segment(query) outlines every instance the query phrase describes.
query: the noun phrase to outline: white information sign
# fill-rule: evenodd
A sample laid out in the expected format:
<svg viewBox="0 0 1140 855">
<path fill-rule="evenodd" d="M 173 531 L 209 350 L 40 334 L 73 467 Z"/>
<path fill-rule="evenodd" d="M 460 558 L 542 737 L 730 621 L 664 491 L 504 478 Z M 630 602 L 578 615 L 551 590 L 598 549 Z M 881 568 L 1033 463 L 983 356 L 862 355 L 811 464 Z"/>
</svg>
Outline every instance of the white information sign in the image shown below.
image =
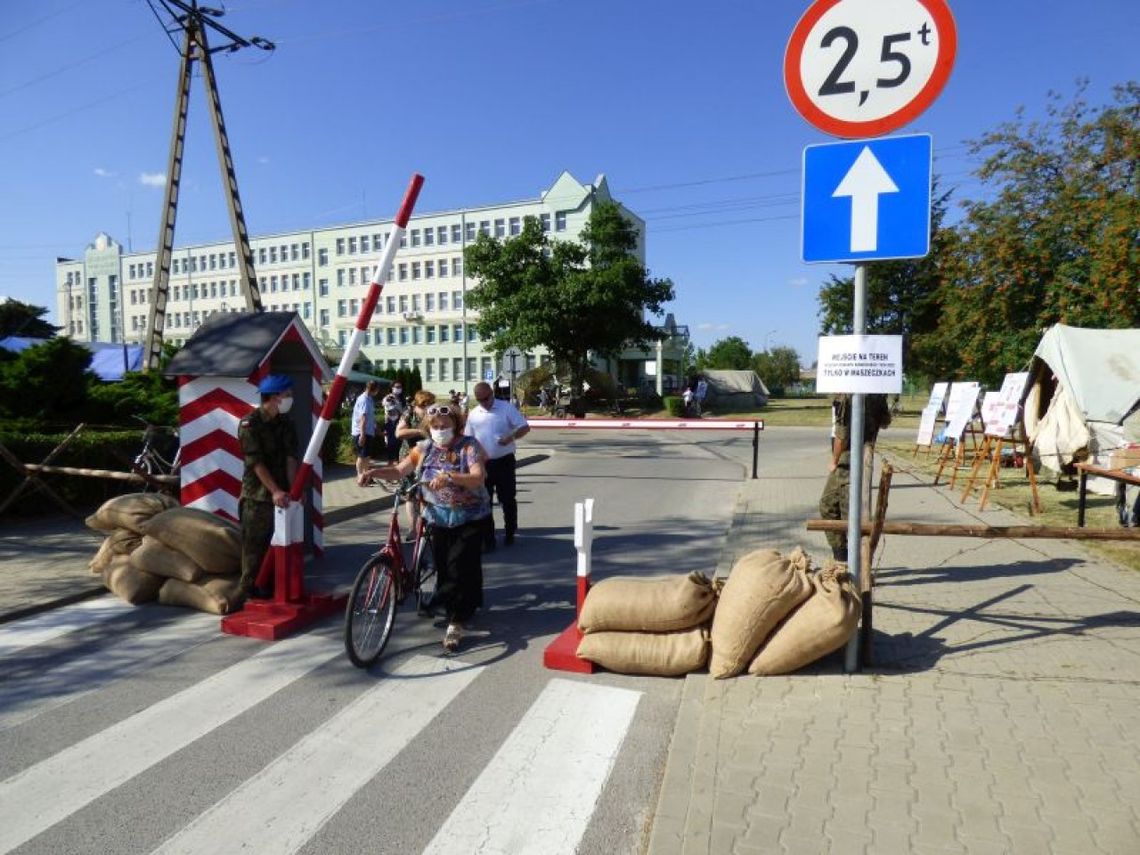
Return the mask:
<svg viewBox="0 0 1140 855">
<path fill-rule="evenodd" d="M 949 387 L 949 382 L 934 383 L 927 406 L 934 407 L 937 412 L 941 413 L 943 409 Z"/>
<path fill-rule="evenodd" d="M 935 426 L 939 412 L 939 407 L 929 405 L 922 410 L 916 443 L 919 446 L 929 446 L 932 444 Z"/>
<path fill-rule="evenodd" d="M 872 393 L 897 394 L 902 391 L 902 337 L 894 335 L 821 336 L 819 344 L 816 387 L 818 392 L 863 394 Z"/>
<path fill-rule="evenodd" d="M 992 425 L 989 419 L 986 420 L 986 435 L 1002 437 L 1006 436 L 1015 423 L 1020 402 L 1028 377 L 1028 372 L 1008 373 L 1004 378 L 1001 390 L 997 393 L 998 399 L 994 421 Z"/>
<path fill-rule="evenodd" d="M 1001 397 L 999 391 L 988 391 L 984 393 L 981 408 L 982 419 L 985 426 L 985 434 L 989 436 L 1004 436 L 1005 428 L 1001 420 Z"/>
<path fill-rule="evenodd" d="M 950 387 L 946 413 L 947 424 L 943 433 L 945 439 L 960 440 L 974 414 L 980 387 L 978 382 L 970 381 L 953 383 Z"/>
</svg>

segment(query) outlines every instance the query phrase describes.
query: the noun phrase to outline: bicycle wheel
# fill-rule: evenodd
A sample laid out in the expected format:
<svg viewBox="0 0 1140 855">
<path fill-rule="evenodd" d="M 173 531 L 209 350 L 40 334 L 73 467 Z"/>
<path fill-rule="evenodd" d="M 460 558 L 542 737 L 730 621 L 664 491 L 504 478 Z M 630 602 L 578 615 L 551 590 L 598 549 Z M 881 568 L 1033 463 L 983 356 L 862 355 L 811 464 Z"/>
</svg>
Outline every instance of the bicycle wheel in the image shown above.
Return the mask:
<svg viewBox="0 0 1140 855">
<path fill-rule="evenodd" d="M 390 559 L 385 555 L 375 555 L 367 561 L 358 574 L 354 584 L 346 607 L 344 636 L 347 655 L 355 666 L 366 669 L 380 656 L 389 638 L 394 620 L 396 601 L 396 581 Z"/>
<path fill-rule="evenodd" d="M 433 616 L 432 607 L 436 589 L 437 570 L 433 548 L 429 530 L 425 529 L 417 542 L 412 565 L 415 582 L 415 588 L 417 612 L 420 616 L 428 617 Z"/>
</svg>

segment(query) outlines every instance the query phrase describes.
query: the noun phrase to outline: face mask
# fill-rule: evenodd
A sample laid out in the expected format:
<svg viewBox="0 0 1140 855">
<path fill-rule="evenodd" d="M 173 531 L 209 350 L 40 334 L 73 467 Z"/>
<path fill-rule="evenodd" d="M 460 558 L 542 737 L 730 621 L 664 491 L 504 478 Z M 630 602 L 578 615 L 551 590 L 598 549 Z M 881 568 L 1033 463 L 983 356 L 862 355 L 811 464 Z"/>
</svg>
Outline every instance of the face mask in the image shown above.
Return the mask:
<svg viewBox="0 0 1140 855">
<path fill-rule="evenodd" d="M 293 397 L 292 396 L 281 399 L 279 403 L 278 410 L 279 414 L 286 414 L 291 410 L 293 403 Z"/>
<path fill-rule="evenodd" d="M 392 392 L 396 395 L 400 395 L 402 392 L 402 388 L 400 387 L 393 387 Z"/>
<path fill-rule="evenodd" d="M 430 433 L 433 442 L 439 445 L 447 445 L 452 439 L 454 435 L 454 430 L 450 428 L 439 429 L 431 428 Z"/>
</svg>

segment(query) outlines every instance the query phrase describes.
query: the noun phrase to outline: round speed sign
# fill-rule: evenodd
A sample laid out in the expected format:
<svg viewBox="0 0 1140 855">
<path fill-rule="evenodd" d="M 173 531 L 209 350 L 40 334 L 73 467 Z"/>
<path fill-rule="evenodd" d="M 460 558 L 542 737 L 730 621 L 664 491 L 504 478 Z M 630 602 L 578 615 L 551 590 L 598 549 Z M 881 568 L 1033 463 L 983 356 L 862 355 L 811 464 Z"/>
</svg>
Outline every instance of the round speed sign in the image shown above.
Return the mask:
<svg viewBox="0 0 1140 855">
<path fill-rule="evenodd" d="M 858 137 L 883 135 L 912 121 L 936 99 L 949 77 L 957 49 L 955 22 L 945 0 L 816 0 L 795 26 L 784 57 L 784 83 L 793 105 L 808 122 L 827 133 L 842 137 Z"/>
</svg>

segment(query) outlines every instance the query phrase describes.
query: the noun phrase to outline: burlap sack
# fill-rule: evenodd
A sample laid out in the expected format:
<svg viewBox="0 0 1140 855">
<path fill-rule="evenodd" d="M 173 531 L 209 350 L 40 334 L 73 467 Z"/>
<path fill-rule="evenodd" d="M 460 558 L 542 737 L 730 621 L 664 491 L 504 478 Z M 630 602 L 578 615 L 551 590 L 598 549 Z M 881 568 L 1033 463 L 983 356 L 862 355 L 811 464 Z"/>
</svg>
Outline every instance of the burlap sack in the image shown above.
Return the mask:
<svg viewBox="0 0 1140 855">
<path fill-rule="evenodd" d="M 711 635 L 712 650 L 709 671 L 717 679 L 734 676 L 744 671 L 760 646 L 778 623 L 811 594 L 812 588 L 807 577 L 810 561 L 802 549 L 797 548 L 787 559 L 774 550 L 757 550 L 742 557 L 734 565 L 720 595 L 713 621 Z"/>
<path fill-rule="evenodd" d="M 698 670 L 704 666 L 708 657 L 708 634 L 706 629 L 699 627 L 691 630 L 666 633 L 596 632 L 583 636 L 577 651 L 577 656 L 594 662 L 611 671 L 628 674 L 664 676 L 678 676 Z"/>
<path fill-rule="evenodd" d="M 204 574 L 202 568 L 186 555 L 165 545 L 160 541 L 150 536 L 143 536 L 140 547 L 130 554 L 131 565 L 136 568 L 162 577 L 175 579 L 190 583 L 199 581 Z"/>
<path fill-rule="evenodd" d="M 155 600 L 165 580 L 161 577 L 139 570 L 131 566 L 129 556 L 122 555 L 114 557 L 102 572 L 103 584 L 117 596 L 129 603 L 138 604 Z"/>
<path fill-rule="evenodd" d="M 143 528 L 147 521 L 157 514 L 178 506 L 177 500 L 164 494 L 154 493 L 133 493 L 115 497 L 106 501 L 95 513 L 86 519 L 86 523 L 90 528 L 101 531 L 111 531 L 118 528 L 125 528 L 140 535 L 144 533 Z"/>
<path fill-rule="evenodd" d="M 809 598 L 774 629 L 749 666 L 748 673 L 756 675 L 771 675 L 791 673 L 842 647 L 856 629 L 861 611 L 861 600 L 844 566 L 830 562 L 821 572 L 808 575 L 813 590 Z"/>
<path fill-rule="evenodd" d="M 88 563 L 92 573 L 100 574 L 113 558 L 120 555 L 128 555 L 136 549 L 141 543 L 141 537 L 129 529 L 114 529 L 102 542 L 94 558 Z"/>
<path fill-rule="evenodd" d="M 240 531 L 237 525 L 217 515 L 198 509 L 177 507 L 162 512 L 149 520 L 143 533 L 184 554 L 196 563 L 206 573 L 214 575 L 229 575 L 240 573 L 241 547 Z"/>
<path fill-rule="evenodd" d="M 185 582 L 178 579 L 166 579 L 158 595 L 160 604 L 187 607 L 210 613 L 221 615 L 228 613 L 238 594 L 238 578 L 232 577 L 214 576 L 199 584 Z"/>
<path fill-rule="evenodd" d="M 579 628 L 585 633 L 608 631 L 637 632 L 663 632 L 693 628 L 706 622 L 716 609 L 716 596 L 710 579 L 702 573 L 694 572 L 684 576 L 645 578 L 617 577 L 606 579 L 593 586 L 586 597 L 578 622 Z"/>
</svg>

